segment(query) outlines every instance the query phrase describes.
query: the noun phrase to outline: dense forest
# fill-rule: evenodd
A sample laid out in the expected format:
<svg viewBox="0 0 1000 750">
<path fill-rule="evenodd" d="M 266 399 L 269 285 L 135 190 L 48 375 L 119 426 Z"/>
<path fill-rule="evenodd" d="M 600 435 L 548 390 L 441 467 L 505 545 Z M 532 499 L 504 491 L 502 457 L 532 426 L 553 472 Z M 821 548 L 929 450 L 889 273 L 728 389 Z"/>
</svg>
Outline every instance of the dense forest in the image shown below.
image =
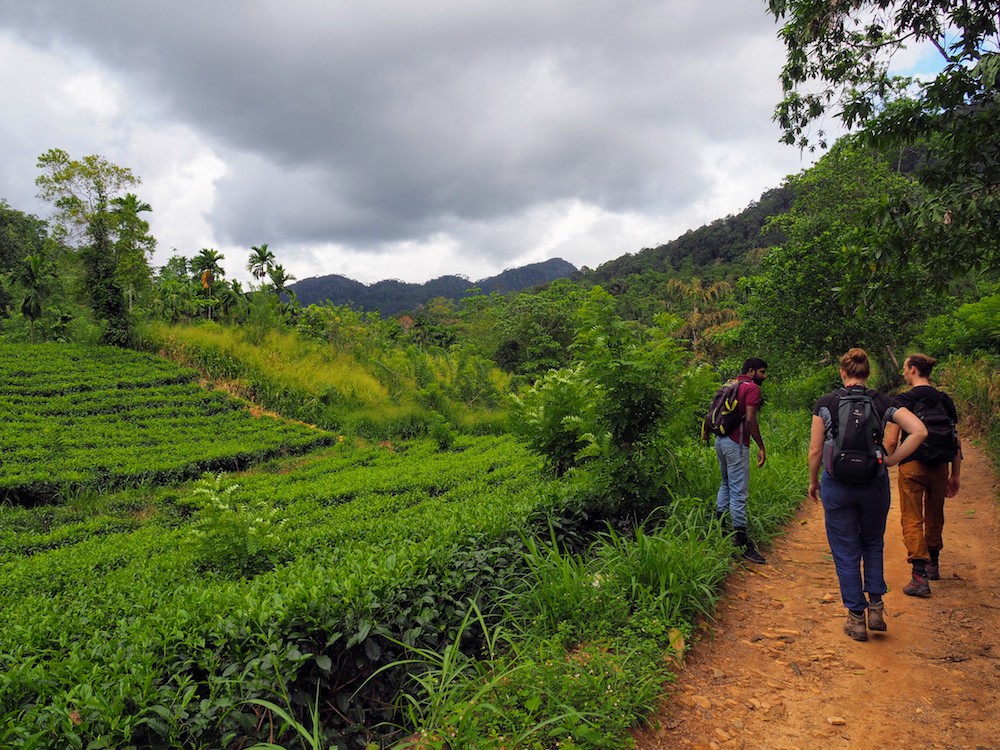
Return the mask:
<svg viewBox="0 0 1000 750">
<path fill-rule="evenodd" d="M 578 272 L 559 260 L 474 284 L 454 276 L 428 288 L 386 281 L 366 304 L 349 278 L 330 277 L 330 293 L 294 280 L 267 242 L 246 249 L 250 284 L 227 279 L 217 249 L 192 249 L 157 268 L 139 175 L 98 155 L 75 157 L 57 147 L 39 156 L 36 184 L 53 213 L 40 219 L 0 200 L 0 422 L 5 447 L 0 491 L 0 745 L 31 747 L 589 748 L 624 747 L 713 607 L 733 558 L 732 540 L 710 510 L 718 479 L 714 455 L 698 438 L 698 422 L 714 389 L 751 355 L 770 363 L 762 425 L 768 439 L 767 471 L 755 473 L 750 533 L 765 543 L 794 513 L 804 486 L 804 412 L 838 379 L 833 362 L 850 346 L 864 346 L 876 364 L 874 387 L 895 389 L 903 356 L 919 349 L 942 360 L 935 373 L 959 404 L 964 426 L 1000 457 L 1000 133 L 996 15 L 971 20 L 962 3 L 937 4 L 929 16 L 900 12 L 893 25 L 853 32 L 843 23 L 856 7 L 771 1 L 790 55 L 776 118 L 788 144 L 825 151 L 813 166 L 789 177 L 742 211 L 668 241 Z M 927 28 L 930 17 L 959 35 L 941 75 L 924 84 L 893 82 L 871 56 Z M 811 124 L 828 108 L 857 131 L 831 144 L 816 143 Z M 899 0 L 901 12 L 923 6 Z"/>
</svg>

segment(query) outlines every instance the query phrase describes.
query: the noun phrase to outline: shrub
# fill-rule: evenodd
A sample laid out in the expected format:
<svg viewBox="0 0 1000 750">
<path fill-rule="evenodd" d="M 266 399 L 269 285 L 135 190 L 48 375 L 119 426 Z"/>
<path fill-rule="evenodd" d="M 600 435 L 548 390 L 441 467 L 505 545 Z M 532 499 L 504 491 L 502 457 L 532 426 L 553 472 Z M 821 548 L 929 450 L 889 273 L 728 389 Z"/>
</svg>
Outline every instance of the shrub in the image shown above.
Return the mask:
<svg viewBox="0 0 1000 750">
<path fill-rule="evenodd" d="M 192 528 L 192 536 L 200 568 L 234 578 L 250 578 L 273 567 L 289 557 L 283 550 L 279 534 L 285 523 L 277 507 L 258 498 L 239 499 L 239 485 L 228 482 L 222 474 L 204 476 L 196 485 L 191 494 L 189 502 L 199 510 Z"/>
</svg>

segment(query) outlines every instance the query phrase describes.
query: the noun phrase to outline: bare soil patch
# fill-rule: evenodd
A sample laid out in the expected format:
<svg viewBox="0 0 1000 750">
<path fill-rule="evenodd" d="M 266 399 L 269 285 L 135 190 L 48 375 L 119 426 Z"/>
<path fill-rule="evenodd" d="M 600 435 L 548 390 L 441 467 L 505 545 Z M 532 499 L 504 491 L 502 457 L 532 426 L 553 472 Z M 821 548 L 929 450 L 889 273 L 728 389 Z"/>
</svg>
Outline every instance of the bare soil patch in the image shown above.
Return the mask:
<svg viewBox="0 0 1000 750">
<path fill-rule="evenodd" d="M 841 631 L 845 615 L 825 534 L 821 505 L 806 501 L 787 531 L 766 553 L 769 565 L 742 568 L 729 576 L 715 622 L 706 624 L 651 727 L 636 733 L 638 750 L 670 749 L 823 750 L 827 748 L 933 750 L 1000 748 L 1000 517 L 997 481 L 985 456 L 974 446 L 966 444 L 961 492 L 947 501 L 940 581 L 931 581 L 932 596 L 914 599 L 901 593 L 910 576 L 900 528 L 895 472 L 892 477 L 893 497 L 886 533 L 886 634 L 871 633 L 867 642 L 854 642 Z"/>
</svg>

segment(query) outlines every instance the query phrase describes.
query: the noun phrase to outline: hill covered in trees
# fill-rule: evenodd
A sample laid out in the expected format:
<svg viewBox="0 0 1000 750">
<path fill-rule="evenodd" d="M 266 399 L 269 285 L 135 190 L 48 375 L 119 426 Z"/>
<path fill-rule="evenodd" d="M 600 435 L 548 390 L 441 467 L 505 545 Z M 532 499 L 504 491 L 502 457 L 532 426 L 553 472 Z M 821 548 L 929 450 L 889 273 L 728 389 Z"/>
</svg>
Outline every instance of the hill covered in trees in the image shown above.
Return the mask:
<svg viewBox="0 0 1000 750">
<path fill-rule="evenodd" d="M 603 285 L 632 275 L 650 272 L 669 273 L 699 272 L 706 267 L 721 264 L 739 264 L 749 251 L 781 243 L 781 232 L 768 226 L 771 219 L 788 211 L 794 201 L 794 191 L 786 184 L 762 193 L 759 199 L 737 214 L 716 220 L 664 244 L 627 254 L 603 264 L 596 269 L 581 271 L 580 278 L 590 283 Z"/>
<path fill-rule="evenodd" d="M 408 283 L 397 280 L 384 280 L 369 285 L 338 275 L 331 275 L 304 279 L 289 286 L 301 305 L 322 304 L 328 301 L 336 305 L 345 305 L 371 311 L 378 310 L 382 315 L 390 316 L 417 308 L 434 298 L 442 297 L 457 301 L 468 296 L 474 289 L 484 294 L 520 291 L 571 276 L 577 271 L 576 267 L 564 260 L 557 258 L 505 271 L 498 275 L 474 282 L 457 275 L 442 276 L 422 284 Z"/>
</svg>

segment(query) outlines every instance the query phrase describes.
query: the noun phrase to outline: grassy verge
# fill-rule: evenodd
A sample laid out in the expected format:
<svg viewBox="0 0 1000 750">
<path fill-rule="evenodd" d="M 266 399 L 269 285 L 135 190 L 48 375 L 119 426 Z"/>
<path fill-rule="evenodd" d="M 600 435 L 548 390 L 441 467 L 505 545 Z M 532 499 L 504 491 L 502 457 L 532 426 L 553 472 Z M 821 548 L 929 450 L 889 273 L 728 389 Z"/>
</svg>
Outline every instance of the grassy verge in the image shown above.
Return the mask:
<svg viewBox="0 0 1000 750">
<path fill-rule="evenodd" d="M 584 552 L 568 552 L 554 532 L 547 541 L 525 540 L 527 573 L 503 603 L 504 616 L 491 624 L 480 618 L 465 624 L 493 646 L 476 661 L 449 652 L 411 655 L 424 664 L 413 689 L 416 696 L 410 703 L 410 720 L 421 729 L 399 747 L 444 748 L 458 747 L 543 749 L 629 747 L 630 729 L 651 712 L 686 649 L 715 608 L 721 583 L 734 563 L 732 543 L 714 520 L 712 510 L 719 475 L 712 448 L 691 442 L 675 449 L 674 456 L 686 485 L 644 525 L 625 532 L 608 527 Z M 808 436 L 808 413 L 771 410 L 764 418 L 770 457 L 765 468 L 752 474 L 750 513 L 756 537 L 764 543 L 779 534 L 804 497 L 807 475 L 805 452 Z"/>
<path fill-rule="evenodd" d="M 971 357 L 956 355 L 950 357 L 935 369 L 935 375 L 942 387 L 953 397 L 960 416 L 960 432 L 966 436 L 978 436 L 982 438 L 996 470 L 1000 472 L 1000 357 L 994 356 Z"/>
<path fill-rule="evenodd" d="M 380 351 L 352 351 L 315 341 L 292 331 L 273 331 L 257 337 L 235 328 L 207 324 L 197 325 L 149 324 L 142 330 L 143 347 L 200 370 L 209 378 L 225 382 L 234 392 L 286 417 L 369 440 L 405 440 L 431 435 L 446 445 L 450 430 L 470 435 L 502 433 L 505 414 L 501 407 L 510 379 L 482 359 L 468 353 L 393 347 Z"/>
</svg>

